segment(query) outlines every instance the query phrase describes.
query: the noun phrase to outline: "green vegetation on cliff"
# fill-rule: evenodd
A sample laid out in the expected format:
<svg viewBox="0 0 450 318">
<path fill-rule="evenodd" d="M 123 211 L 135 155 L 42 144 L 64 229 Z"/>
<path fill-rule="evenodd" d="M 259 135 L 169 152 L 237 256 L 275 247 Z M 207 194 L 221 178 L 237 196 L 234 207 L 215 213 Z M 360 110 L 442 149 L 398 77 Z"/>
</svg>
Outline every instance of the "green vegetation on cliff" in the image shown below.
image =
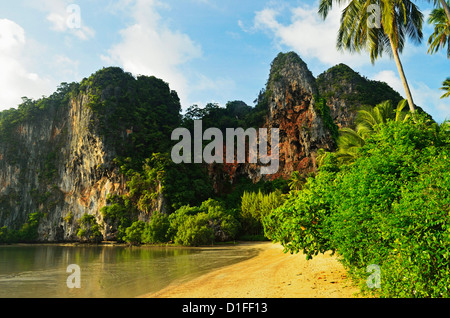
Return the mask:
<svg viewBox="0 0 450 318">
<path fill-rule="evenodd" d="M 324 98 L 328 99 L 334 97 L 344 100 L 353 107 L 357 107 L 363 105 L 367 105 L 374 106 L 389 99 L 395 104 L 399 103 L 402 99 L 399 93 L 395 91 L 386 83 L 367 79 L 344 64 L 338 64 L 318 76 L 316 81 L 319 90 Z"/>
<path fill-rule="evenodd" d="M 170 90 L 169 85 L 156 77 L 139 76 L 135 78 L 129 73 L 124 72 L 121 68 L 112 67 L 102 69 L 80 83 L 77 90 L 71 94 L 87 94 L 89 98 L 89 106 L 96 116 L 93 126 L 104 138 L 106 145 L 113 148 L 117 153 L 117 159 L 122 161 L 128 158 L 127 165 L 140 170 L 143 161 L 153 153 L 163 153 L 168 151 L 172 144 L 170 137 L 173 130 L 180 126 L 181 120 L 179 99 L 175 91 Z"/>
</svg>

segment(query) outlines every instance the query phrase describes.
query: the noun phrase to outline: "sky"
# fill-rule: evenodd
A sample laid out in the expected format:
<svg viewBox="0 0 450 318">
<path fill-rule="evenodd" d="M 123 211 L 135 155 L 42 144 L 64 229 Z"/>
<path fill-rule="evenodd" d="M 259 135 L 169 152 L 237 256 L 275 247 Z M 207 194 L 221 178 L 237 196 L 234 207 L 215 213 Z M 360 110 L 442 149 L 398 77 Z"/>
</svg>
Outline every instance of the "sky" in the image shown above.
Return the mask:
<svg viewBox="0 0 450 318">
<path fill-rule="evenodd" d="M 241 100 L 252 106 L 260 91 L 266 85 L 272 60 L 281 52 L 294 51 L 306 62 L 313 75 L 317 76 L 336 64 L 343 63 L 369 79 L 383 81 L 405 96 L 395 63 L 387 54 L 372 65 L 368 53 L 354 54 L 336 51 L 336 39 L 341 8 L 335 7 L 324 21 L 317 14 L 318 0 L 292 1 L 266 0 L 32 0 L 17 0 L 0 2 L 0 110 L 18 107 L 23 96 L 35 99 L 51 95 L 62 82 L 78 82 L 104 67 L 118 66 L 135 75 L 152 75 L 164 80 L 179 94 L 183 110 L 194 104 L 203 107 L 208 103 L 217 103 L 223 107 L 228 101 Z M 450 61 L 442 51 L 432 55 L 427 54 L 427 41 L 434 28 L 425 21 L 432 8 L 427 1 L 417 1 L 418 6 L 424 14 L 424 37 L 420 46 L 408 41 L 401 58 L 415 103 L 420 106 L 439 122 L 450 118 L 450 98 L 440 100 L 442 83 L 450 74 Z"/>
</svg>

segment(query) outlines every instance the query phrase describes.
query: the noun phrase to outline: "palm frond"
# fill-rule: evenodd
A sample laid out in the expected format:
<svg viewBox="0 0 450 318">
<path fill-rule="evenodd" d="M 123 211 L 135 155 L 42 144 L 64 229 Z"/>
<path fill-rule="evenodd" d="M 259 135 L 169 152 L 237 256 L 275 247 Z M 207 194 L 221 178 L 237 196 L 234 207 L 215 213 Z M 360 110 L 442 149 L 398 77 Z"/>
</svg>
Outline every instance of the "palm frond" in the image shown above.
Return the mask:
<svg viewBox="0 0 450 318">
<path fill-rule="evenodd" d="M 407 121 L 410 118 L 410 114 L 404 112 L 404 109 L 407 105 L 407 100 L 403 100 L 399 102 L 395 111 L 395 121 L 400 122 L 402 121 L 403 122 Z"/>
<path fill-rule="evenodd" d="M 429 54 L 433 54 L 447 46 L 447 58 L 450 58 L 450 24 L 447 19 L 444 9 L 440 8 L 432 10 L 428 19 L 428 24 L 434 24 L 434 32 L 429 36 L 428 43 L 429 47 L 428 52 Z"/>
<path fill-rule="evenodd" d="M 450 77 L 448 78 L 444 81 L 442 85 L 441 90 L 444 90 L 445 92 L 441 97 L 441 99 L 450 97 Z"/>
</svg>

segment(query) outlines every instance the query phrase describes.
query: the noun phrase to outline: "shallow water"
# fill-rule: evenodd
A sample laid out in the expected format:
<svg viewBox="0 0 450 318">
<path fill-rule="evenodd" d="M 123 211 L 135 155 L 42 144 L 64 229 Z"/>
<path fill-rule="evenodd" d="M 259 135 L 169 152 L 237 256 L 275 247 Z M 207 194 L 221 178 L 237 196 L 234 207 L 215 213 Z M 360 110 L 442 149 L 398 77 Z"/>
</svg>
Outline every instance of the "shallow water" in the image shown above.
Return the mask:
<svg viewBox="0 0 450 318">
<path fill-rule="evenodd" d="M 174 281 L 184 281 L 201 275 L 218 268 L 251 258 L 257 254 L 257 249 L 242 248 L 238 245 L 202 248 L 150 247 L 97 246 L 69 246 L 47 245 L 19 246 L 0 246 L 0 298 L 121 298 L 136 297 L 144 294 L 158 291 Z M 79 265 L 79 276 L 80 288 L 69 288 L 67 281 L 76 282 L 72 271 L 67 272 L 68 266 L 72 264 Z"/>
</svg>

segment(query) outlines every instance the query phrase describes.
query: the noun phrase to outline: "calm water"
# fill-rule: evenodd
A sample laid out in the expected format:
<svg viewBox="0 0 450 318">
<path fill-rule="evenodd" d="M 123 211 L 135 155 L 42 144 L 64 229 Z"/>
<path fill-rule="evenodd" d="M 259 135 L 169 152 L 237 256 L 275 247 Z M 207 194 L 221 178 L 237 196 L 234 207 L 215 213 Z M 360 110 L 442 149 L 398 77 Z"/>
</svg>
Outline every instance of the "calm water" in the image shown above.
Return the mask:
<svg viewBox="0 0 450 318">
<path fill-rule="evenodd" d="M 233 246 L 201 248 L 149 247 L 89 246 L 58 246 L 48 245 L 26 246 L 0 246 L 0 298 L 57 298 L 61 297 L 68 298 L 88 297 L 86 298 L 133 297 L 160 290 L 165 287 L 173 281 L 186 280 L 199 276 L 209 271 L 247 259 L 257 254 L 257 249 L 242 249 L 239 245 Z M 81 288 L 69 289 L 66 281 L 72 272 L 68 273 L 66 268 L 72 264 L 77 264 L 80 269 Z"/>
</svg>

